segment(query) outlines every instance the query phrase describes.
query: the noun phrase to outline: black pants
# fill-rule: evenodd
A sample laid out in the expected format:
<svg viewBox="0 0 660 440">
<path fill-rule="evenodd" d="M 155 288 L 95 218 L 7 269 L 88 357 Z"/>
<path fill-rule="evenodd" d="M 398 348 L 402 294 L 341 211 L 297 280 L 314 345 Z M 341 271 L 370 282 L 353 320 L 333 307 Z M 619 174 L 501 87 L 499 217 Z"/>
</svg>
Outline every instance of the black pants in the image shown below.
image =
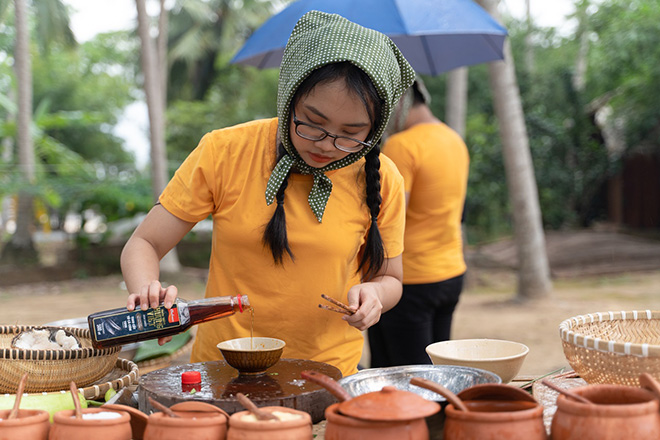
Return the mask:
<svg viewBox="0 0 660 440">
<path fill-rule="evenodd" d="M 399 303 L 392 309 L 382 315 L 380 321 L 368 330 L 372 368 L 403 365 L 432 364 L 425 350 L 429 344 L 450 339 L 452 316 L 462 291 L 464 274 L 441 282 L 426 284 L 404 284 L 402 297 Z"/>
</svg>

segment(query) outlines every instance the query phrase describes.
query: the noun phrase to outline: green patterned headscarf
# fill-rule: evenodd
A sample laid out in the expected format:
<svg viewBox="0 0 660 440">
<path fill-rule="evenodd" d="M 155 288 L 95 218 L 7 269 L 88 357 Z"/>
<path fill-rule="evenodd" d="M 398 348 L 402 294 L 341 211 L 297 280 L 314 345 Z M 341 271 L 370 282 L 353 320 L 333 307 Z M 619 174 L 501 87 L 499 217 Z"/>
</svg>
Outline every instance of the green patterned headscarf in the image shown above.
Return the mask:
<svg viewBox="0 0 660 440">
<path fill-rule="evenodd" d="M 332 182 L 324 173 L 352 164 L 367 154 L 371 148 L 365 148 L 321 168 L 314 168 L 304 162 L 291 143 L 289 129 L 292 100 L 299 86 L 312 71 L 328 64 L 340 62 L 350 62 L 365 72 L 371 79 L 380 97 L 384 101 L 379 127 L 374 127 L 371 143 L 376 144 L 382 136 L 390 114 L 403 92 L 413 83 L 415 73 L 394 43 L 382 33 L 358 25 L 338 15 L 315 11 L 309 11 L 297 22 L 285 49 L 280 70 L 278 94 L 278 111 L 280 139 L 286 152 L 276 165 L 267 183 L 266 200 L 269 205 L 274 201 L 276 194 L 290 170 L 294 167 L 301 173 L 313 175 L 313 185 L 308 197 L 308 202 L 318 221 L 322 221 L 323 214 L 332 189 Z"/>
</svg>

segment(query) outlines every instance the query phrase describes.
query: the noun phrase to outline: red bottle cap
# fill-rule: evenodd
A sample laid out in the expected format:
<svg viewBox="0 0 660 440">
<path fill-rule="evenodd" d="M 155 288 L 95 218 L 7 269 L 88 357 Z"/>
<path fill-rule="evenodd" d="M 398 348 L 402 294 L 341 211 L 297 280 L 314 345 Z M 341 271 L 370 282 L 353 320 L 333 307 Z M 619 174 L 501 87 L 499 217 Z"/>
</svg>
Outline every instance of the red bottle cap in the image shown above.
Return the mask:
<svg viewBox="0 0 660 440">
<path fill-rule="evenodd" d="M 199 371 L 186 371 L 181 374 L 181 383 L 184 384 L 194 384 L 201 383 L 201 375 Z"/>
</svg>

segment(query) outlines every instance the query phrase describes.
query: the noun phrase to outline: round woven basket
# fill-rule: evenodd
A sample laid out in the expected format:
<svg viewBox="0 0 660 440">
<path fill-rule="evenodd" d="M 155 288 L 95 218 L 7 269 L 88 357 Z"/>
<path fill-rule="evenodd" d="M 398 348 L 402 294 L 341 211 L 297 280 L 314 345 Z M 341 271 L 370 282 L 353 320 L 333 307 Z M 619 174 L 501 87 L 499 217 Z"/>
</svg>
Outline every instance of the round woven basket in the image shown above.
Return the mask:
<svg viewBox="0 0 660 440">
<path fill-rule="evenodd" d="M 69 390 L 70 382 L 74 381 L 79 388 L 85 387 L 104 377 L 115 365 L 121 347 L 115 347 L 99 350 L 92 347 L 89 330 L 70 327 L 59 327 L 75 335 L 81 343 L 82 348 L 69 350 L 32 350 L 11 348 L 11 343 L 14 337 L 24 331 L 39 328 L 46 328 L 41 326 L 0 326 L 0 393 L 15 393 L 18 385 L 24 373 L 29 373 L 25 389 L 27 393 Z"/>
<path fill-rule="evenodd" d="M 571 367 L 588 383 L 601 383 L 639 386 L 639 375 L 645 372 L 660 380 L 660 311 L 638 311 L 602 312 L 572 317 L 562 322 L 559 327 L 564 353 Z"/>
</svg>

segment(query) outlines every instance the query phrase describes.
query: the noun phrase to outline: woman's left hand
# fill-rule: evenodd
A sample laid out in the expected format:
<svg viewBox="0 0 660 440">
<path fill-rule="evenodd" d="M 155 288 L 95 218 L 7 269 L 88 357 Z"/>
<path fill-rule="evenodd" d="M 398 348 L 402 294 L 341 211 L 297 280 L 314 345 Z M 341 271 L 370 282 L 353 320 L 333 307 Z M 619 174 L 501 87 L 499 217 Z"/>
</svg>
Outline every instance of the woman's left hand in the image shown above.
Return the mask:
<svg viewBox="0 0 660 440">
<path fill-rule="evenodd" d="M 369 282 L 356 285 L 351 288 L 348 293 L 348 304 L 351 309 L 355 310 L 354 314 L 343 317 L 350 325 L 362 331 L 367 329 L 379 321 L 383 308 L 378 290 L 382 287 L 377 283 Z"/>
<path fill-rule="evenodd" d="M 402 257 L 400 255 L 390 259 L 386 259 L 378 274 L 370 280 L 354 286 L 348 291 L 348 306 L 356 312 L 352 315 L 343 317 L 350 325 L 362 331 L 367 329 L 379 321 L 381 314 L 389 310 L 397 304 L 401 296 L 402 288 Z"/>
</svg>

